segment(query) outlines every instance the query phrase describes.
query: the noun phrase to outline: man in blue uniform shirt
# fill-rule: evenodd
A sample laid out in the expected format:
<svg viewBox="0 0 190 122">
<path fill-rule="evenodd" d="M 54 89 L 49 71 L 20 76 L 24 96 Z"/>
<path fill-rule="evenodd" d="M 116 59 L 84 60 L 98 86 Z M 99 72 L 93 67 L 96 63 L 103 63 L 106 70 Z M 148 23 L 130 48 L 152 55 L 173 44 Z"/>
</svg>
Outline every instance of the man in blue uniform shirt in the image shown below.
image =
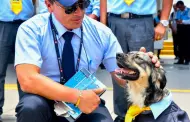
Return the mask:
<svg viewBox="0 0 190 122">
<path fill-rule="evenodd" d="M 5 82 L 6 72 L 10 57 L 14 54 L 15 48 L 15 42 L 17 30 L 21 23 L 30 18 L 34 15 L 34 7 L 35 1 L 33 0 L 16 0 L 18 1 L 10 0 L 1 0 L 0 9 L 1 9 L 0 12 L 0 116 L 3 112 L 2 108 L 4 104 L 4 86 Z M 1 116 L 0 117 L 0 121 L 2 121 Z"/>
<path fill-rule="evenodd" d="M 170 12 L 172 6 L 173 0 L 163 0 L 163 7 L 160 22 L 154 29 L 153 17 L 153 13 L 154 15 L 157 11 L 157 5 L 156 0 L 107 0 L 108 21 L 108 25 L 116 36 L 124 52 L 126 53 L 130 51 L 134 51 L 139 50 L 139 48 L 143 46 L 144 47 L 149 51 L 153 51 L 154 48 L 153 45 L 154 40 L 161 40 L 165 34 L 166 28 L 168 25 L 168 19 Z M 127 112 L 127 102 L 125 98 L 124 97 L 124 89 L 119 86 L 113 80 L 114 92 L 114 110 L 117 115 L 115 122 L 123 122 L 124 120 L 125 113 Z M 102 3 L 107 1 L 103 0 L 102 2 Z M 107 4 L 103 4 L 101 5 L 105 5 Z M 107 7 L 102 7 L 105 8 Z"/>
<path fill-rule="evenodd" d="M 190 31 L 190 8 L 186 7 L 183 2 L 184 1 L 178 1 L 177 4 L 176 4 L 179 10 L 177 12 L 177 19 L 176 17 L 177 23 L 177 29 L 179 44 L 179 58 L 178 62 L 174 63 L 177 64 L 183 64 L 188 65 L 190 61 L 190 55 L 189 51 L 190 47 L 190 35 L 189 37 Z"/>
<path fill-rule="evenodd" d="M 121 48 L 116 38 L 112 33 L 110 29 L 106 27 L 97 21 L 91 19 L 84 15 L 88 0 L 47 0 L 46 5 L 49 11 L 48 13 L 40 14 L 25 22 L 19 27 L 16 44 L 15 67 L 19 82 L 23 91 L 31 94 L 25 94 L 19 102 L 16 109 L 17 115 L 17 122 L 69 122 L 63 117 L 58 117 L 54 112 L 54 100 L 59 101 L 63 101 L 75 104 L 79 101 L 78 106 L 80 110 L 84 113 L 76 122 L 113 122 L 110 114 L 104 104 L 96 94 L 97 94 L 103 91 L 102 89 L 89 90 L 79 91 L 79 90 L 66 87 L 59 83 L 62 83 L 61 77 L 67 81 L 78 69 L 84 68 L 88 69 L 93 74 L 98 68 L 99 64 L 103 61 L 108 71 L 113 72 L 116 68 L 116 52 L 122 52 Z M 61 59 L 61 65 L 57 62 Z M 53 46 L 57 44 L 59 46 Z M 59 51 L 56 51 L 57 47 Z M 62 75 L 61 71 L 63 71 L 63 75 Z M 63 67 L 62 70 L 59 68 Z M 60 54 L 58 58 L 58 53 Z"/>
</svg>

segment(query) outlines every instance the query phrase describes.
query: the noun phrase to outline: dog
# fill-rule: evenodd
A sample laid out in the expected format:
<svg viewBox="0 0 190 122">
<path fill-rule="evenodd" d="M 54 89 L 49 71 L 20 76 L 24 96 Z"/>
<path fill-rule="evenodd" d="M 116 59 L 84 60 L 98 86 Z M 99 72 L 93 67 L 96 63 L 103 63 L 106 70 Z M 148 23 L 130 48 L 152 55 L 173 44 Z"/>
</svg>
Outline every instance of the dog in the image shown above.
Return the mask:
<svg viewBox="0 0 190 122">
<path fill-rule="evenodd" d="M 120 80 L 124 80 L 126 84 L 121 86 L 125 88 L 126 94 L 126 98 L 128 102 L 127 105 L 129 105 L 129 108 L 125 118 L 125 122 L 190 122 L 189 118 L 186 112 L 182 110 L 172 101 L 171 94 L 165 87 L 167 82 L 164 69 L 155 67 L 151 60 L 151 59 L 148 55 L 148 54 L 141 52 L 129 52 L 128 54 L 120 53 L 118 53 L 116 57 L 117 59 L 117 64 L 119 68 L 115 71 L 116 77 L 120 79 Z"/>
</svg>

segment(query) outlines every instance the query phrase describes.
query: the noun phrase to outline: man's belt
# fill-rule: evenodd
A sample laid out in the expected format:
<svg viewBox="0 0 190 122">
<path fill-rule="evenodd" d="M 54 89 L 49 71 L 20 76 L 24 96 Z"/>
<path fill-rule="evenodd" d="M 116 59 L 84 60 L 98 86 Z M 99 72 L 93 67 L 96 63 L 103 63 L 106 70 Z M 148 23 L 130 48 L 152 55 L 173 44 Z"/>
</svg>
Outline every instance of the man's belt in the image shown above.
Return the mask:
<svg viewBox="0 0 190 122">
<path fill-rule="evenodd" d="M 113 16 L 126 19 L 130 19 L 141 18 L 149 17 L 153 17 L 153 15 L 152 14 L 146 15 L 139 15 L 131 13 L 127 13 L 119 14 L 108 13 L 108 16 Z"/>
<path fill-rule="evenodd" d="M 0 21 L 0 23 L 7 23 L 20 24 L 24 22 L 26 20 L 14 20 L 12 21 Z"/>
</svg>

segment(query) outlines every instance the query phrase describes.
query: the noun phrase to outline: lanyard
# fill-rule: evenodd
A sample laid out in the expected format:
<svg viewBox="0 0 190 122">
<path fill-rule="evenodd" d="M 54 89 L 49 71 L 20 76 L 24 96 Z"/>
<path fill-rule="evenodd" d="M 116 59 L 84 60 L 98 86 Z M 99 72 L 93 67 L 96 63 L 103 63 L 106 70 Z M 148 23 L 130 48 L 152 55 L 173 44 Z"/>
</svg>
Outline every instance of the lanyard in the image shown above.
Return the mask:
<svg viewBox="0 0 190 122">
<path fill-rule="evenodd" d="M 50 14 L 50 18 L 48 19 L 50 19 L 50 23 L 53 36 L 53 38 L 55 46 L 56 53 L 59 67 L 60 75 L 60 82 L 61 84 L 65 84 L 67 82 L 64 77 L 62 64 L 60 63 L 62 63 L 59 51 L 58 45 L 58 41 L 56 37 L 56 35 L 58 35 L 57 29 L 56 29 L 54 24 L 53 23 L 52 18 L 52 14 Z M 83 28 L 81 25 L 81 38 L 79 51 L 76 67 L 76 72 L 78 71 L 80 62 L 82 48 L 83 42 Z"/>
</svg>

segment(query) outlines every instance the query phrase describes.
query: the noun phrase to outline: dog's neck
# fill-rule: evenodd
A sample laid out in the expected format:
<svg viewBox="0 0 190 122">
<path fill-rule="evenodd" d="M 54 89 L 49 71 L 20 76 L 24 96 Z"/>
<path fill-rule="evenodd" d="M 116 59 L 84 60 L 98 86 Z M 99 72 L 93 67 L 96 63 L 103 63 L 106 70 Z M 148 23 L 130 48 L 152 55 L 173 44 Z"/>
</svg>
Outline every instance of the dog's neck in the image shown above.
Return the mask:
<svg viewBox="0 0 190 122">
<path fill-rule="evenodd" d="M 148 89 L 139 89 L 139 91 L 138 92 L 132 88 L 131 89 L 129 85 L 127 85 L 126 89 L 127 95 L 127 99 L 130 103 L 130 105 L 136 105 L 142 108 L 142 107 L 146 107 L 149 106 L 154 103 L 161 101 L 164 97 L 164 96 L 168 94 L 168 90 L 161 91 L 163 92 L 161 93 L 155 98 L 155 96 L 151 96 L 155 93 L 151 94 L 151 93 L 149 94 L 148 95 L 146 90 Z"/>
<path fill-rule="evenodd" d="M 145 101 L 144 103 L 146 96 L 145 94 L 144 96 L 145 90 L 141 89 L 138 89 L 138 92 L 132 88 L 131 89 L 129 85 L 127 85 L 126 89 L 127 95 L 127 99 L 130 103 L 132 105 L 136 105 L 142 108 L 143 107 L 145 107 Z"/>
</svg>

